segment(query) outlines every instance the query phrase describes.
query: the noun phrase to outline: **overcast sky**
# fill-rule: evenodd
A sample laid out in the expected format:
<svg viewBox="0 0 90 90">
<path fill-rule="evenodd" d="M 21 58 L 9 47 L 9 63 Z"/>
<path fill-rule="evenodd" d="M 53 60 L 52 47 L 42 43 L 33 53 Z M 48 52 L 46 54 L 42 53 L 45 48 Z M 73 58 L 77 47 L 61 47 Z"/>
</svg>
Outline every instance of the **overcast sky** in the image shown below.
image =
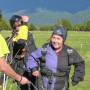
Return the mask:
<svg viewBox="0 0 90 90">
<path fill-rule="evenodd" d="M 76 13 L 76 12 L 84 10 L 90 8 L 90 0 L 0 0 L 0 9 L 4 12 L 15 12 L 20 10 L 24 11 L 22 10 L 26 10 L 30 12 L 35 12 L 38 8 L 43 10 L 44 8 L 44 10 L 47 9 L 45 10 L 58 11 L 66 11 L 72 13 Z"/>
</svg>

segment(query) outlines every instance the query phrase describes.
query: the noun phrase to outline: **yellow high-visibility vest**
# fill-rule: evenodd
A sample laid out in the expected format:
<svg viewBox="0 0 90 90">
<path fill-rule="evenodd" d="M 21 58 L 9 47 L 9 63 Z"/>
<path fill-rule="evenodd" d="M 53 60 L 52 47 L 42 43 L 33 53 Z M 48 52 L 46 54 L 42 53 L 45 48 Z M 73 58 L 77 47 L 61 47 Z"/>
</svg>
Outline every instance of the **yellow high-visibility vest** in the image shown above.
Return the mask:
<svg viewBox="0 0 90 90">
<path fill-rule="evenodd" d="M 5 40 L 0 33 L 0 57 L 2 57 L 9 53 L 10 52 L 8 48 L 7 44 Z"/>
<path fill-rule="evenodd" d="M 24 25 L 23 25 L 19 27 L 19 30 L 17 34 L 13 39 L 13 41 L 17 41 L 16 42 L 20 39 L 27 40 L 28 36 L 28 26 Z"/>
</svg>

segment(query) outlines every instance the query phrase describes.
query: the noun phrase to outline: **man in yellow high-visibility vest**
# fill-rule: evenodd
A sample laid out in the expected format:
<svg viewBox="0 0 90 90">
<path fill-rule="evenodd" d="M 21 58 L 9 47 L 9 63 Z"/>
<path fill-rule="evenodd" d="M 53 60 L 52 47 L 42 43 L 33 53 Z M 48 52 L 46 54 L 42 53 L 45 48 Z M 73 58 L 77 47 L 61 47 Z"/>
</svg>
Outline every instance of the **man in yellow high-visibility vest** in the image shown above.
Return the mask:
<svg viewBox="0 0 90 90">
<path fill-rule="evenodd" d="M 36 80 L 31 78 L 34 78 L 28 73 L 29 72 L 24 69 L 23 70 L 23 66 L 25 69 L 25 65 L 27 58 L 26 60 L 28 53 L 29 55 L 32 51 L 36 50 L 36 46 L 34 41 L 33 36 L 31 32 L 29 32 L 28 24 L 29 18 L 30 17 L 26 16 L 13 15 L 10 20 L 10 24 L 13 32 L 12 34 L 14 34 L 13 37 L 14 35 L 13 40 L 14 45 L 13 43 L 14 47 L 13 45 L 13 53 L 14 61 L 17 61 L 13 64 L 16 64 L 16 66 L 18 65 L 20 66 L 15 69 L 18 73 L 23 74 L 23 76 L 27 77 L 28 79 L 32 80 L 33 84 L 35 81 Z M 31 84 L 29 88 L 29 85 L 25 84 L 27 85 L 18 85 L 20 86 L 20 90 L 28 90 L 30 87 L 30 90 L 34 90 L 33 89 Z M 15 68 L 15 65 L 14 66 Z"/>
<path fill-rule="evenodd" d="M 5 54 L 6 56 L 9 52 L 9 50 L 5 40 L 0 33 L 0 71 L 4 72 L 5 74 L 18 81 L 22 84 L 26 84 L 29 83 L 28 79 L 27 79 L 24 77 L 18 74 L 11 68 L 9 64 L 8 65 L 5 58 Z"/>
<path fill-rule="evenodd" d="M 13 30 L 13 34 L 14 34 L 13 41 L 14 42 L 14 47 L 13 47 L 14 54 L 13 54 L 14 57 L 16 54 L 17 53 L 19 55 L 20 55 L 26 44 L 26 42 L 28 38 L 28 31 L 29 29 L 28 29 L 28 26 L 24 24 L 23 23 L 22 17 L 18 15 L 14 15 L 11 17 L 11 19 L 10 19 L 10 23 Z M 22 55 L 21 58 L 22 58 Z M 19 51 L 19 52 L 18 51 Z M 17 52 L 18 52 L 18 53 Z"/>
</svg>

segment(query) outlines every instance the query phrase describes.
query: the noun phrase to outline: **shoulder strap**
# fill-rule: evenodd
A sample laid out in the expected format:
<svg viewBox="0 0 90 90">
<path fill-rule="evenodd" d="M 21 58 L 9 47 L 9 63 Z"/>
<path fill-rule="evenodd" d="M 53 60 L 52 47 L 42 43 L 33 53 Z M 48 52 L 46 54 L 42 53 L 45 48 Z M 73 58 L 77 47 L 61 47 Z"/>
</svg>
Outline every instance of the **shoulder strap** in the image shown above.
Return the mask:
<svg viewBox="0 0 90 90">
<path fill-rule="evenodd" d="M 44 44 L 42 47 L 41 53 L 42 55 L 40 63 L 40 67 L 42 68 L 45 67 L 45 63 L 46 63 L 45 57 L 47 53 L 47 44 Z"/>
<path fill-rule="evenodd" d="M 74 52 L 72 48 L 67 48 L 68 61 L 68 65 L 70 65 L 73 61 L 73 57 L 72 59 L 73 55 Z"/>
<path fill-rule="evenodd" d="M 31 53 L 37 49 L 34 39 L 33 34 L 30 32 L 28 32 L 28 36 L 27 45 L 27 50 L 30 54 Z"/>
</svg>

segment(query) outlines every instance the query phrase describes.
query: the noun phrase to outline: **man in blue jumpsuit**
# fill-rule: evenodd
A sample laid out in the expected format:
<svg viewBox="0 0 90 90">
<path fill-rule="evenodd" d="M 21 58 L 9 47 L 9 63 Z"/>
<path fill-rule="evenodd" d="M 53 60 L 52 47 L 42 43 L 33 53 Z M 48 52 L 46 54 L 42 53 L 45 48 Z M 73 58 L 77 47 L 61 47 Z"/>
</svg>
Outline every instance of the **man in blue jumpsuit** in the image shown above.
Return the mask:
<svg viewBox="0 0 90 90">
<path fill-rule="evenodd" d="M 49 43 L 43 46 L 43 48 L 40 48 L 35 51 L 36 52 L 30 53 L 32 54 L 28 57 L 27 66 L 28 70 L 32 73 L 33 76 L 40 77 L 41 74 L 42 78 L 43 86 L 44 90 L 68 90 L 69 88 L 69 76 L 71 65 L 74 65 L 74 73 L 72 77 L 72 85 L 76 85 L 81 81 L 84 79 L 84 75 L 85 69 L 84 62 L 80 55 L 72 48 L 64 44 L 65 41 L 67 36 L 67 30 L 65 28 L 61 27 L 56 27 L 53 32 L 51 36 L 50 41 Z M 43 89 L 38 89 L 41 90 Z M 39 65 L 38 63 L 39 61 Z M 40 65 L 40 69 L 39 67 Z M 40 59 L 41 58 L 43 59 Z M 44 59 L 46 60 L 43 60 Z"/>
</svg>

